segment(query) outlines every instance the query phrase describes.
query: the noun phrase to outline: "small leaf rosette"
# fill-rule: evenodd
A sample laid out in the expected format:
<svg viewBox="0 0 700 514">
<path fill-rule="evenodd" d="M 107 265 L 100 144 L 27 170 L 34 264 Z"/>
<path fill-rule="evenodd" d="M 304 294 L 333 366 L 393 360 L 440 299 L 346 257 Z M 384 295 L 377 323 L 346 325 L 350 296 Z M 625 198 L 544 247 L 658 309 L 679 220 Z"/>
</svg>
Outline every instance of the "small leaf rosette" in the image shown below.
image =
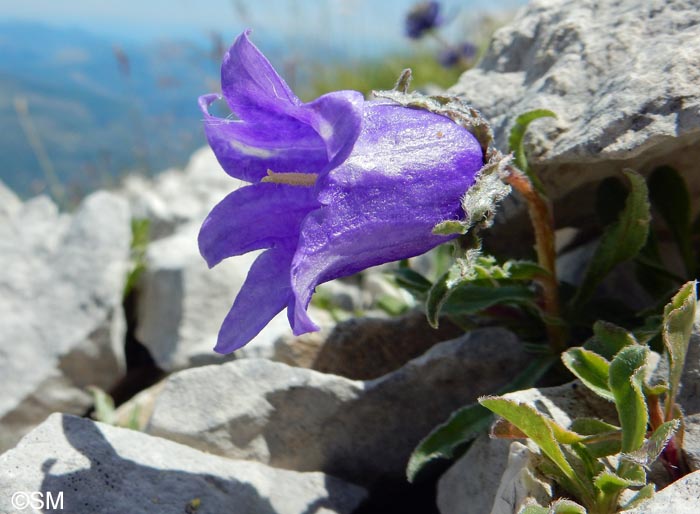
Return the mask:
<svg viewBox="0 0 700 514">
<path fill-rule="evenodd" d="M 200 98 L 208 141 L 223 169 L 231 176 L 251 183 L 229 194 L 205 219 L 199 235 L 199 249 L 210 267 L 231 256 L 262 249 L 220 330 L 216 351 L 226 354 L 246 344 L 278 313 L 286 308 L 293 332 L 297 335 L 319 329 L 306 312 L 316 285 L 380 264 L 416 256 L 456 236 L 435 235 L 432 228 L 441 222 L 463 218 L 461 200 L 485 162 L 481 146 L 469 131 L 445 117 L 422 109 L 407 108 L 387 99 L 366 102 L 358 91 L 331 92 L 309 103 L 302 103 L 243 32 L 224 56 L 221 73 L 223 98 L 238 119 L 219 118 L 209 114 L 209 107 L 220 95 L 206 95 Z"/>
</svg>

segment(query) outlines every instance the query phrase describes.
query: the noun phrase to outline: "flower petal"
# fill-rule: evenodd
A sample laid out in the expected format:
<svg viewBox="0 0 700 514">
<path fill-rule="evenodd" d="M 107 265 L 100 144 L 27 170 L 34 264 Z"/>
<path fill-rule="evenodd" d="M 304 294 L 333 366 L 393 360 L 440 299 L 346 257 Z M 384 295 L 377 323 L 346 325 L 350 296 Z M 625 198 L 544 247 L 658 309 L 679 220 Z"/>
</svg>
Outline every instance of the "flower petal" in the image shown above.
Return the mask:
<svg viewBox="0 0 700 514">
<path fill-rule="evenodd" d="M 365 107 L 362 132 L 350 156 L 343 164 L 329 172 L 319 183 L 319 200 L 324 206 L 308 215 L 302 223 L 299 244 L 292 264 L 291 279 L 295 296 L 294 323 L 295 332 L 301 330 L 309 322 L 305 312 L 314 289 L 318 284 L 380 264 L 419 255 L 451 238 L 432 235 L 432 228 L 439 222 L 462 217 L 460 198 L 474 182 L 476 174 L 483 164 L 483 156 L 479 144 L 470 133 L 447 118 L 426 111 L 409 109 L 385 103 L 367 103 Z"/>
<path fill-rule="evenodd" d="M 329 162 L 328 169 L 332 169 L 344 161 L 351 151 L 360 133 L 362 121 L 362 114 L 364 102 L 364 98 L 362 94 L 356 91 L 340 91 L 323 95 L 314 101 L 304 105 L 294 116 L 305 121 L 311 125 L 326 143 L 327 155 Z"/>
<path fill-rule="evenodd" d="M 293 253 L 293 247 L 283 247 L 269 249 L 258 257 L 251 268 L 241 290 L 235 300 L 221 327 L 214 350 L 220 353 L 229 353 L 245 345 L 251 340 L 285 307 L 292 297 L 289 279 L 289 269 Z"/>
<path fill-rule="evenodd" d="M 286 241 L 293 241 L 292 246 L 296 246 L 301 222 L 308 213 L 319 205 L 315 198 L 314 188 L 270 183 L 259 183 L 238 189 L 225 197 L 209 214 L 203 224 L 198 237 L 200 252 L 210 267 L 231 256 L 240 255 L 253 250 L 278 246 Z"/>
<path fill-rule="evenodd" d="M 219 97 L 215 95 L 206 95 L 200 98 L 200 106 L 205 117 L 205 131 L 209 143 L 223 169 L 231 176 L 250 182 L 257 182 L 267 175 L 267 171 L 319 173 L 328 166 L 328 151 L 325 142 L 311 126 L 293 118 L 283 117 L 273 123 L 263 124 L 248 123 L 239 120 L 223 119 L 210 115 L 207 107 Z"/>
<path fill-rule="evenodd" d="M 222 92 L 232 111 L 243 120 L 254 121 L 266 116 L 284 114 L 290 109 L 302 104 L 285 82 L 277 73 L 268 60 L 249 40 L 250 29 L 238 36 L 223 59 L 221 71 Z"/>
</svg>

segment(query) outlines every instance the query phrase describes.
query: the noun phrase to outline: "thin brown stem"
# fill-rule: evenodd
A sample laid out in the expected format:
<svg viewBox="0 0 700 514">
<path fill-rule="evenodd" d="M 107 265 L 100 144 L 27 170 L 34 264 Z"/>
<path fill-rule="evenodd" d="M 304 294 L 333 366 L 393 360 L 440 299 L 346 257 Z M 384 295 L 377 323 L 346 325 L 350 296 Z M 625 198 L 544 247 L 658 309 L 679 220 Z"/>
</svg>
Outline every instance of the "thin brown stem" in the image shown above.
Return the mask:
<svg viewBox="0 0 700 514">
<path fill-rule="evenodd" d="M 535 236 L 535 246 L 539 264 L 549 273 L 537 279 L 542 289 L 544 309 L 547 316 L 546 327 L 551 348 L 559 354 L 567 348 L 565 329 L 559 324 L 560 316 L 560 310 L 558 284 L 556 269 L 556 260 L 554 226 L 550 202 L 539 192 L 535 188 L 529 178 L 519 170 L 513 168 L 505 181 L 509 184 L 523 196 L 527 203 L 529 213 Z"/>
</svg>

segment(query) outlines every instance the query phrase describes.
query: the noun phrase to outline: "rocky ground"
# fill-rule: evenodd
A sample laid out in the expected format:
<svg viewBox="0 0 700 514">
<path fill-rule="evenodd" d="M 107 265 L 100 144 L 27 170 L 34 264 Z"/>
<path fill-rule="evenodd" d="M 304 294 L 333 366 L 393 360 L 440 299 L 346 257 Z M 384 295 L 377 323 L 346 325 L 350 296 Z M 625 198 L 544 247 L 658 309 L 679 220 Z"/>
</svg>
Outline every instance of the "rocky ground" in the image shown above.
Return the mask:
<svg viewBox="0 0 700 514">
<path fill-rule="evenodd" d="M 313 307 L 311 315 L 322 327 L 321 332 L 294 339 L 283 313 L 252 342 L 230 357 L 211 352 L 218 329 L 255 256 L 241 256 L 209 270 L 197 251 L 196 230 L 212 206 L 238 184 L 223 173 L 208 148 L 200 150 L 184 170 L 170 170 L 151 180 L 132 176 L 119 191 L 94 193 L 71 214 L 61 213 L 46 196 L 23 202 L 0 184 L 0 453 L 0 512 L 14 512 L 9 503 L 14 491 L 63 492 L 67 513 L 337 513 L 368 512 L 513 513 L 514 504 L 549 487 L 532 481 L 526 445 L 482 438 L 435 483 L 409 487 L 404 478 L 407 459 L 416 444 L 455 409 L 497 389 L 529 361 L 521 340 L 502 328 L 483 328 L 464 335 L 449 323 L 432 332 L 421 313 L 411 310 L 392 318 L 377 307 L 387 295 L 411 308 L 411 300 L 389 284 L 379 269 L 320 287 L 319 294 L 338 309 Z M 497 142 L 504 147 L 507 132 L 518 114 L 537 107 L 555 110 L 559 119 L 538 121 L 528 139 L 535 165 L 554 201 L 562 236 L 587 232 L 591 215 L 594 185 L 628 166 L 646 175 L 659 164 L 674 165 L 684 176 L 698 202 L 700 187 L 700 12 L 693 1 L 675 0 L 536 0 L 496 35 L 481 66 L 464 74 L 450 92 L 464 97 L 493 122 Z M 663 490 L 635 513 L 697 513 L 700 489 L 700 328 L 695 329 L 680 402 L 687 414 L 686 451 L 693 473 Z M 586 408 L 603 417 L 608 406 L 582 400 L 572 385 L 519 392 L 564 425 Z M 527 251 L 531 243 L 521 204 L 510 199 L 487 242 L 494 247 L 505 244 Z M 130 219 L 150 219 L 150 240 L 145 253 L 145 269 L 132 292 L 124 297 L 125 279 L 132 264 Z M 85 418 L 95 403 L 89 385 L 110 392 L 120 404 L 112 426 Z M 583 245 L 560 257 L 562 275 L 573 283 L 580 278 Z M 626 297 L 641 294 L 622 271 L 608 285 L 608 294 Z M 363 317 L 338 321 L 358 311 Z"/>
</svg>

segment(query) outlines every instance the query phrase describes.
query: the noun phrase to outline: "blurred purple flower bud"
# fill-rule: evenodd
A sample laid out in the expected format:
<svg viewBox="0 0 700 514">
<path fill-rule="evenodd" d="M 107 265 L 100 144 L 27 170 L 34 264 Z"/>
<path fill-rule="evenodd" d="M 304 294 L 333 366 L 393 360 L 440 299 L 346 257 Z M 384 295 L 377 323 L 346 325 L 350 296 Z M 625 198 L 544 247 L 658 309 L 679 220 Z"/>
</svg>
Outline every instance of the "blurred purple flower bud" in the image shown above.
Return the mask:
<svg viewBox="0 0 700 514">
<path fill-rule="evenodd" d="M 408 13 L 405 22 L 405 32 L 408 37 L 412 39 L 420 39 L 426 32 L 439 26 L 444 22 L 440 14 L 440 2 L 432 1 L 416 4 Z"/>
<path fill-rule="evenodd" d="M 477 50 L 476 46 L 469 42 L 464 42 L 456 47 L 452 47 L 444 50 L 438 55 L 438 60 L 442 66 L 449 68 L 453 67 L 464 61 L 469 62 L 476 56 Z"/>
</svg>

